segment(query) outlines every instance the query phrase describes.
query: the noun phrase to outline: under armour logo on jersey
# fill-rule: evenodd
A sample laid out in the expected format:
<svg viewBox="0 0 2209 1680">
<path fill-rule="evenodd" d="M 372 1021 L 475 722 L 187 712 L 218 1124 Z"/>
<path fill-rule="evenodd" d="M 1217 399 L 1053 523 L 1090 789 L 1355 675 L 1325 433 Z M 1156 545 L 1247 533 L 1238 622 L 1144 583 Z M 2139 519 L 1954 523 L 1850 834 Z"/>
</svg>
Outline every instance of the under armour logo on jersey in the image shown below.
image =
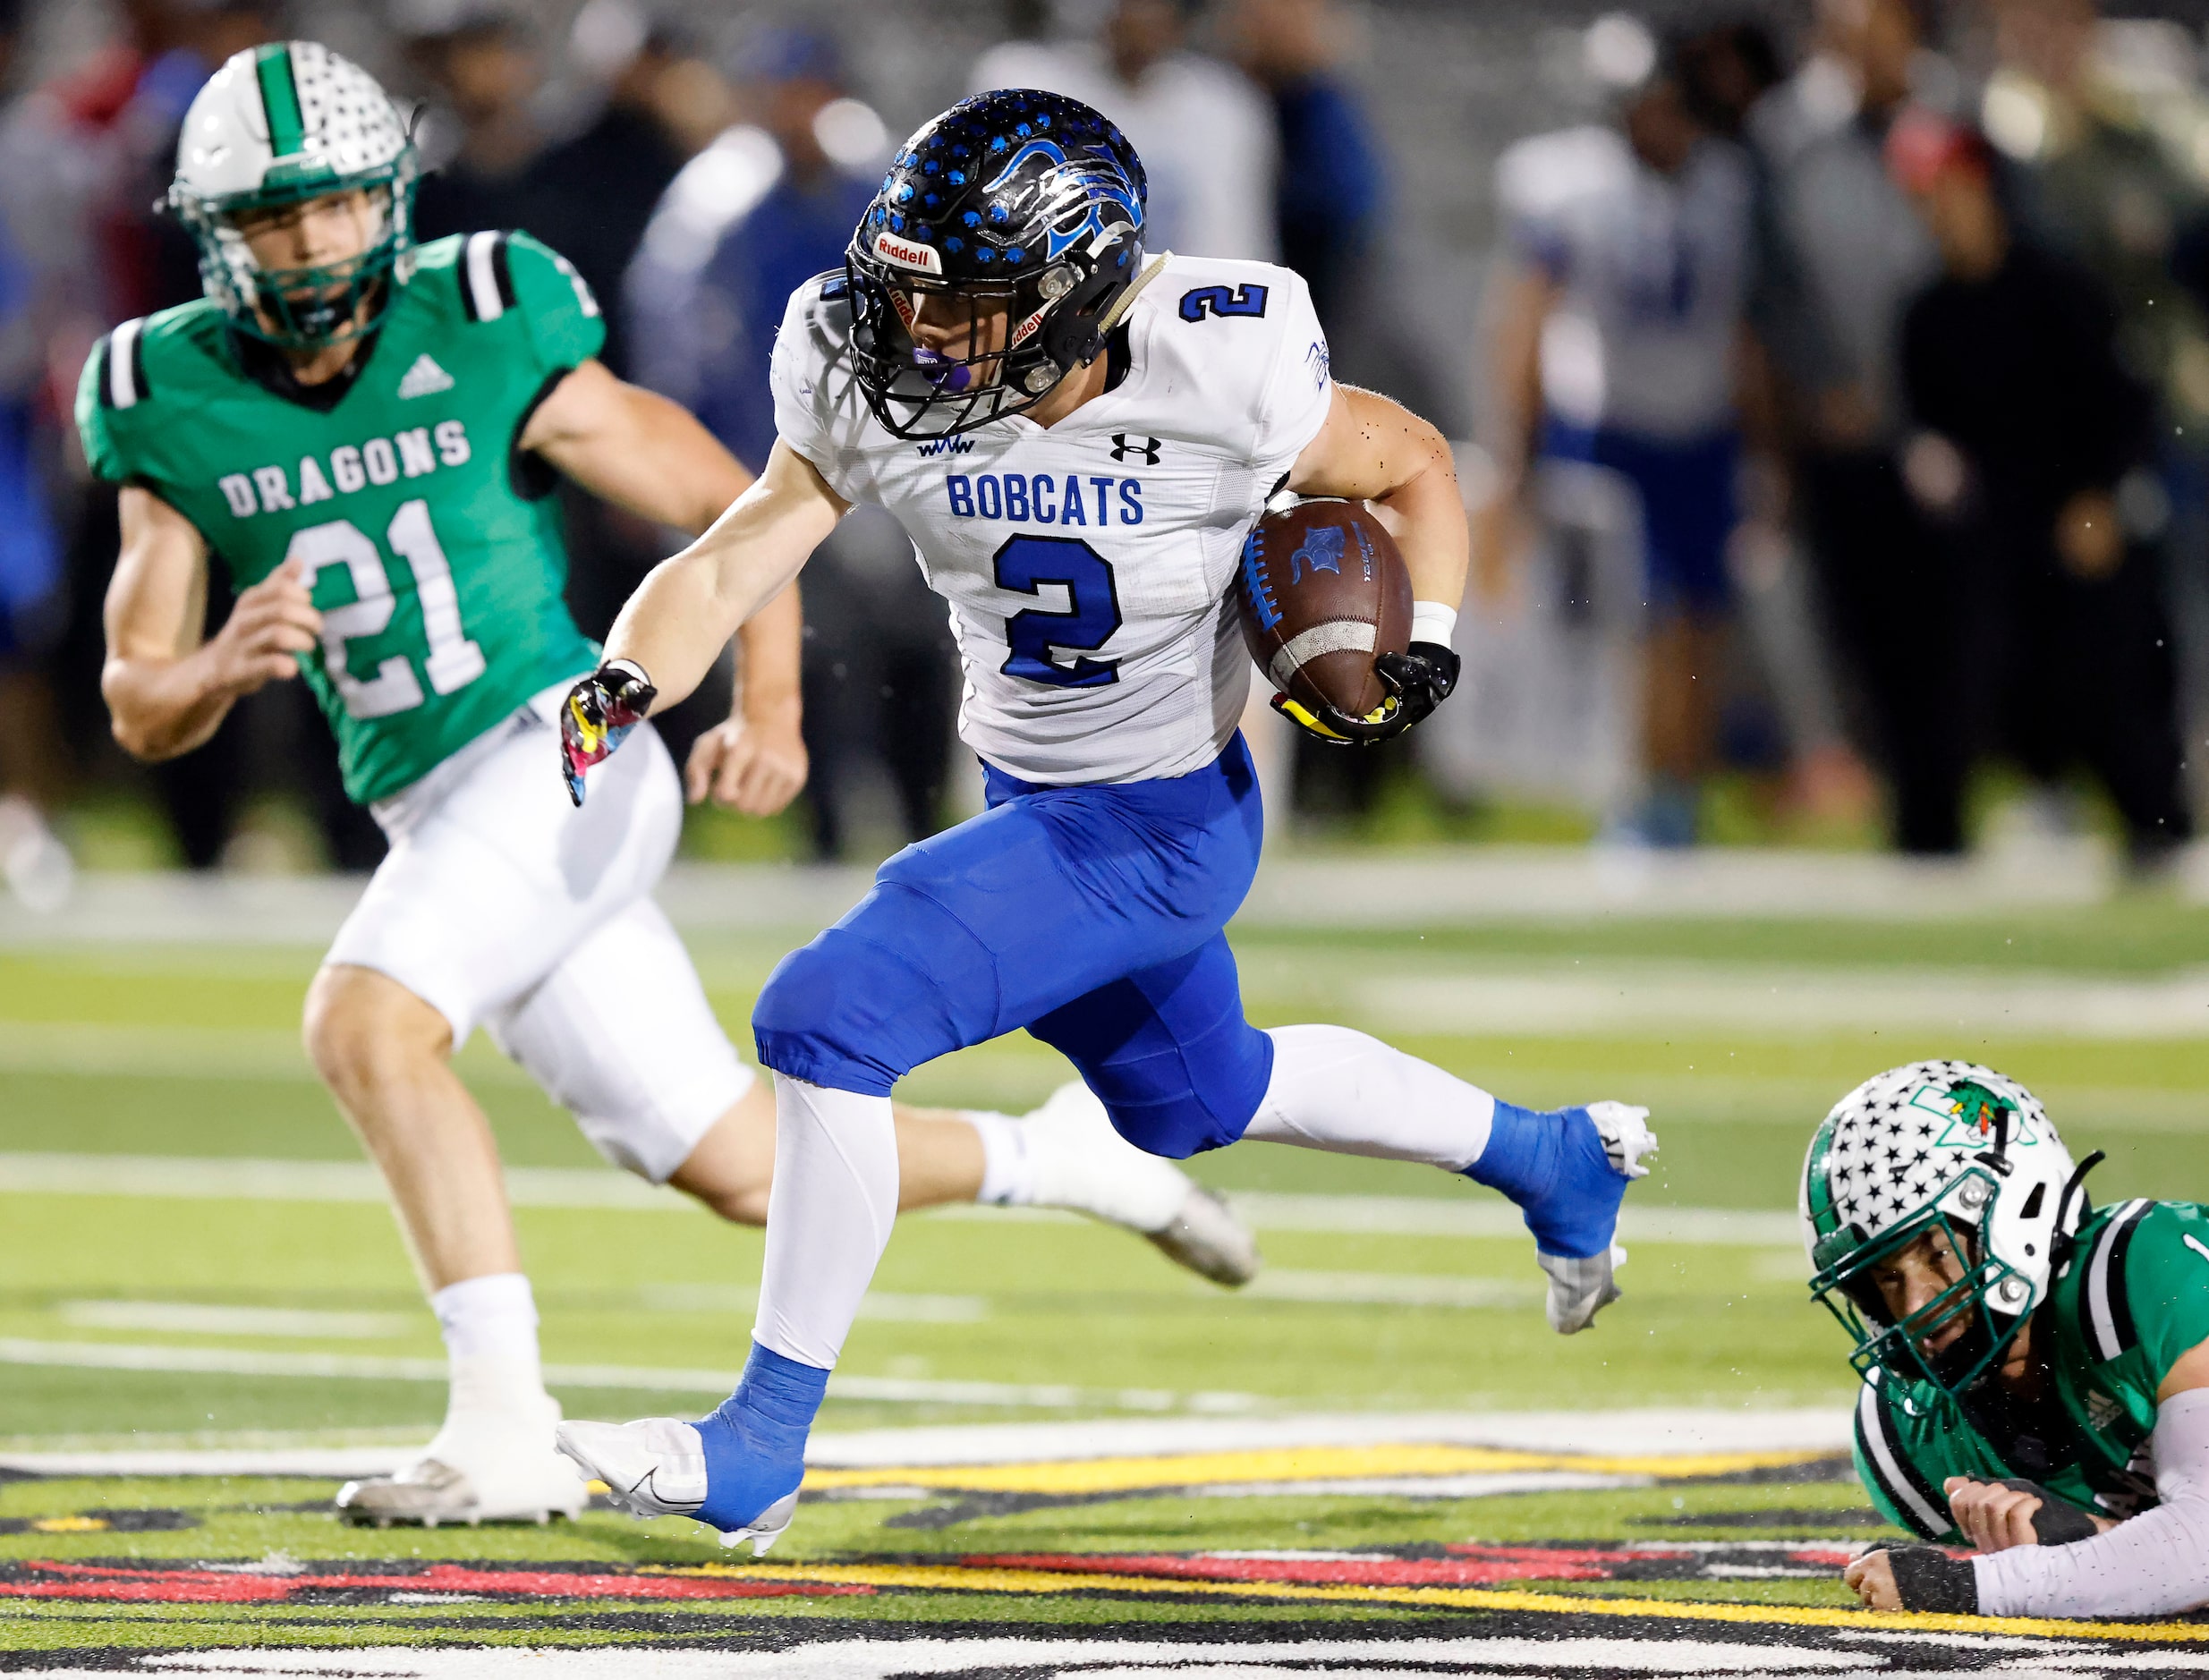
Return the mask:
<svg viewBox="0 0 2209 1680">
<path fill-rule="evenodd" d="M 437 394 L 452 389 L 456 382 L 427 352 L 419 356 L 403 378 L 397 388 L 397 398 L 404 400 Z"/>
<path fill-rule="evenodd" d="M 1115 461 L 1125 461 L 1139 455 L 1146 464 L 1153 466 L 1160 464 L 1163 441 L 1154 437 L 1145 437 L 1140 443 L 1132 441 L 1129 433 L 1113 434 L 1114 445 L 1111 453 Z"/>
</svg>

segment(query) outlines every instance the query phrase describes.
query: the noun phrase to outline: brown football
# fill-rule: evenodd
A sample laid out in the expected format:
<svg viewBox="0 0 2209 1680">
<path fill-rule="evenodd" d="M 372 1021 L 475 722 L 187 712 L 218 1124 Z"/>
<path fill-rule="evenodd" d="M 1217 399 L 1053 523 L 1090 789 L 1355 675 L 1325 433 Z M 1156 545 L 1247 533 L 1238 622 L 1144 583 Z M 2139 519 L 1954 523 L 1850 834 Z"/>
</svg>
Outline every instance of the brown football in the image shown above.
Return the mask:
<svg viewBox="0 0 2209 1680">
<path fill-rule="evenodd" d="M 1363 717 L 1383 704 L 1387 692 L 1372 668 L 1378 654 L 1408 649 L 1413 602 L 1409 573 L 1391 536 L 1361 501 L 1313 498 L 1261 518 L 1245 540 L 1237 593 L 1242 631 L 1249 653 L 1277 690 L 1311 708 L 1322 702 L 1353 717 Z"/>
</svg>

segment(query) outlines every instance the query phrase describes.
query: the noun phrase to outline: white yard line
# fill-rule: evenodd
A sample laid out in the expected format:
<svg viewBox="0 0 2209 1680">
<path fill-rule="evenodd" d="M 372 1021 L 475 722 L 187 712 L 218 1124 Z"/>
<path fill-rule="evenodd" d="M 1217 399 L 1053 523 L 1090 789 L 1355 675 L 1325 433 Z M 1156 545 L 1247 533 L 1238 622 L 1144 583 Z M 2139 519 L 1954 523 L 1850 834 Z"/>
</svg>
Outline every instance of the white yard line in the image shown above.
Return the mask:
<svg viewBox="0 0 2209 1680">
<path fill-rule="evenodd" d="M 1398 1031 L 1505 1036 L 1615 1036 L 1672 1031 L 1734 1039 L 1828 1038 L 1919 1031 L 1951 1031 L 1960 1035 L 2099 1040 L 2188 1039 L 2209 1035 L 2209 972 L 2197 970 L 2145 979 L 1988 972 L 1609 961 L 1575 964 L 1483 965 L 1481 972 L 1452 972 L 1370 979 L 1352 984 L 1353 1016 L 1389 1022 Z"/>
<path fill-rule="evenodd" d="M 807 1446 L 807 1463 L 826 1468 L 867 1469 L 1019 1464 L 1271 1449 L 1405 1444 L 1493 1447 L 1506 1450 L 1642 1456 L 1729 1452 L 1839 1452 L 1848 1447 L 1852 1413 L 1844 1398 L 1827 1407 L 1783 1409 L 1672 1408 L 1620 1412 L 1468 1413 L 1295 1416 L 1109 1418 L 1072 1422 L 976 1424 L 817 1432 Z M 412 1449 L 401 1445 L 317 1447 L 288 1442 L 276 1445 L 107 1450 L 0 1450 L 0 1465 L 51 1474 L 118 1475 L 352 1475 L 382 1473 L 407 1459 Z M 1521 1490 L 1488 1476 L 1466 1480 L 1484 1492 Z M 1498 1472 L 1503 1477 L 1584 1475 L 1561 1472 Z M 547 1370 L 556 1385 L 563 1367 Z M 723 1390 L 732 1378 L 715 1373 Z"/>
<path fill-rule="evenodd" d="M 0 1337 L 0 1364 L 195 1374 L 438 1383 L 447 1379 L 447 1362 L 440 1358 L 376 1356 L 111 1343 L 64 1342 Z M 888 1378 L 838 1374 L 832 1382 L 832 1398 L 871 1403 L 1168 1413 L 1191 1409 L 1218 1413 L 1238 1413 L 1262 1404 L 1255 1396 L 1223 1392 L 1185 1394 L 1156 1389 L 1100 1389 L 1065 1385 Z M 733 1370 L 548 1363 L 543 1372 L 548 1387 L 655 1393 L 725 1396 L 735 1388 L 740 1373 Z"/>
<path fill-rule="evenodd" d="M 1632 1680 L 1651 1676 L 1805 1675 L 1832 1676 L 1885 1667 L 1883 1658 L 1818 1641 L 1757 1642 L 1655 1636 L 1374 1638 L 1347 1628 L 1339 1638 L 1272 1642 L 1245 1627 L 1218 1642 L 1066 1637 L 950 1636 L 819 1642 L 769 1651 L 641 1649 L 477 1648 L 217 1649 L 149 1653 L 127 1672 L 235 1676 L 346 1676 L 350 1680 L 889 1680 L 889 1676 L 1003 1676 L 1005 1680 L 1044 1680 L 1077 1672 L 1090 1680 L 1278 1680 L 1307 1675 L 1474 1676 L 1591 1672 Z M 2120 1656 L 2056 1660 L 2064 1673 L 2121 1673 L 2145 1658 L 2129 1650 Z M 25 1680 L 82 1680 L 82 1669 L 23 1670 Z M 2065 1648 L 2052 1640 L 2035 1648 L 2051 1653 Z"/>
<path fill-rule="evenodd" d="M 0 1153 L 0 1193 L 123 1196 L 158 1199 L 381 1203 L 387 1197 L 379 1175 L 367 1163 L 294 1161 L 264 1158 Z M 1517 1209 L 1499 1197 L 1469 1188 L 1463 1196 L 1407 1197 L 1307 1195 L 1249 1192 L 1229 1192 L 1235 1207 L 1259 1231 L 1372 1234 L 1422 1237 L 1521 1239 L 1526 1233 Z M 1784 1248 L 1800 1242 L 1794 1214 L 1773 1211 L 1638 1206 L 1629 1200 L 1620 1226 L 1622 1241 Z M 676 1192 L 607 1168 L 515 1167 L 506 1173 L 510 1200 L 518 1208 L 694 1210 L 698 1204 Z M 953 1205 L 922 1217 L 958 1219 L 1074 1218 L 1051 1211 Z"/>
<path fill-rule="evenodd" d="M 1662 855 L 1566 846 L 1491 846 L 1357 854 L 1354 868 L 1332 854 L 1276 855 L 1262 867 L 1237 921 L 1245 927 L 1376 927 L 1410 929 L 1534 920 L 1842 917 L 1894 921 L 1950 921 L 2033 907 L 2098 904 L 2111 893 L 2118 876 L 2107 846 L 2088 843 L 1951 863 L 1914 861 L 1884 854 L 1712 848 Z M 63 911 L 37 914 L 0 895 L 0 946 L 204 944 L 228 946 L 326 946 L 360 895 L 361 877 L 268 878 L 87 873 Z M 836 921 L 869 890 L 871 872 L 863 870 L 694 863 L 674 866 L 657 895 L 678 927 L 689 932 L 771 932 L 801 938 Z M 2188 864 L 2181 892 L 2200 898 L 2205 870 Z"/>
</svg>

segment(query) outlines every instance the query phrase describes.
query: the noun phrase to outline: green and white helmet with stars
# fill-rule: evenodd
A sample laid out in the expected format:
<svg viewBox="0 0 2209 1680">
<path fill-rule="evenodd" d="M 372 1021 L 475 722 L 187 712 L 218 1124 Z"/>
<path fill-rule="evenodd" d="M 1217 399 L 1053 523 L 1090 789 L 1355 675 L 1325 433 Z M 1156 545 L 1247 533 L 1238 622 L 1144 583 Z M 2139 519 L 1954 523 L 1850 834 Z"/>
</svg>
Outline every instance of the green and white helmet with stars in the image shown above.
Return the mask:
<svg viewBox="0 0 2209 1680">
<path fill-rule="evenodd" d="M 1959 1061 L 1924 1061 L 1891 1069 L 1865 1082 L 1835 1105 L 1811 1141 L 1797 1206 L 1814 1277 L 1810 1289 L 1856 1340 L 1852 1363 L 1867 1377 L 1876 1368 L 1906 1380 L 1925 1380 L 1955 1396 L 1976 1382 L 2044 1299 L 2063 1250 L 2088 1211 L 2077 1169 L 2039 1101 L 2019 1083 L 1987 1067 Z M 1945 1232 L 1960 1275 L 1949 1288 L 1898 1322 L 1872 1279 L 1881 1262 L 1936 1230 Z M 1967 1332 L 1935 1354 L 1925 1352 L 1924 1340 L 1962 1319 Z"/>
<path fill-rule="evenodd" d="M 366 71 L 317 42 L 266 43 L 233 55 L 193 98 L 180 132 L 176 172 L 166 200 L 196 242 L 204 288 L 241 332 L 292 348 L 315 348 L 366 332 L 378 321 L 413 266 L 412 195 L 419 169 L 409 130 L 387 92 Z M 311 199 L 356 190 L 368 192 L 380 220 L 364 251 L 344 262 L 321 267 L 264 270 L 236 224 L 239 216 L 272 213 Z"/>
</svg>

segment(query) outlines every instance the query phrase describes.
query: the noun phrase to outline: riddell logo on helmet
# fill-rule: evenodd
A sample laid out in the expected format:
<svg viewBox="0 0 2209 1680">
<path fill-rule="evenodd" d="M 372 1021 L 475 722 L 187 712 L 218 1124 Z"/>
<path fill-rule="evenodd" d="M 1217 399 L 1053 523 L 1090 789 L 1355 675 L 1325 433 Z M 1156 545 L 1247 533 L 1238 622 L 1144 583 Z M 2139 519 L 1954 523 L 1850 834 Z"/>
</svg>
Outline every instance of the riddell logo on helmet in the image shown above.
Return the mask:
<svg viewBox="0 0 2209 1680">
<path fill-rule="evenodd" d="M 934 248 L 901 240 L 886 232 L 877 233 L 874 244 L 874 253 L 879 259 L 939 276 L 942 272 L 941 257 Z"/>
</svg>

